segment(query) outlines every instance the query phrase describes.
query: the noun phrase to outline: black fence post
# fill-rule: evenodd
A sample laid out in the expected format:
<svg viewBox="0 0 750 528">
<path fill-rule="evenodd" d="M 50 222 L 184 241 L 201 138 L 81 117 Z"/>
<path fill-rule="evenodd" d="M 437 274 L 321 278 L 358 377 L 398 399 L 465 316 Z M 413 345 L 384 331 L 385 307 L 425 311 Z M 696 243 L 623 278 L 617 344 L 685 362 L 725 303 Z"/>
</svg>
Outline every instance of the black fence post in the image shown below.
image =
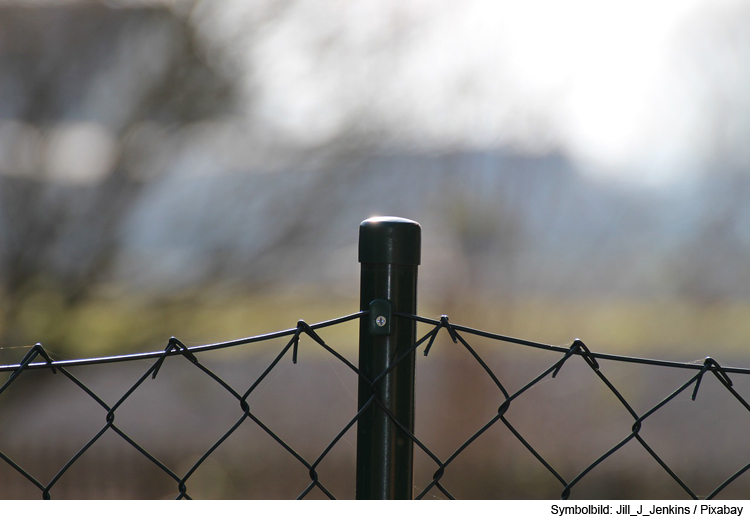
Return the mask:
<svg viewBox="0 0 750 528">
<path fill-rule="evenodd" d="M 357 423 L 357 466 L 356 499 L 411 499 L 413 483 L 413 442 L 403 429 L 414 432 L 414 407 L 415 351 L 400 359 L 416 342 L 416 322 L 410 319 L 393 317 L 393 312 L 416 314 L 417 274 L 421 250 L 421 226 L 414 221 L 395 217 L 373 217 L 361 223 L 359 235 L 359 260 L 361 264 L 360 310 L 370 310 L 370 315 L 360 321 L 359 368 L 367 379 L 374 380 L 394 365 L 392 369 L 372 386 L 360 378 L 358 393 L 359 409 L 370 403 Z M 398 424 L 388 414 L 394 415 Z"/>
</svg>

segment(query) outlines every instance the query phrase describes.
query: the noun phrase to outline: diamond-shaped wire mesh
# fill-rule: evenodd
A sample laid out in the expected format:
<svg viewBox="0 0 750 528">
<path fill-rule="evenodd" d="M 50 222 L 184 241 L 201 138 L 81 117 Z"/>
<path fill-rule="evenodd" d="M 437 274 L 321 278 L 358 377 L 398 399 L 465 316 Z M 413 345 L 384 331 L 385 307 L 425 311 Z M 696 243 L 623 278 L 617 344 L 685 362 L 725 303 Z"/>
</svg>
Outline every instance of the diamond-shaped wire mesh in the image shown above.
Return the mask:
<svg viewBox="0 0 750 528">
<path fill-rule="evenodd" d="M 660 412 L 682 396 L 688 395 L 691 401 L 696 400 L 707 373 L 718 381 L 718 385 L 736 407 L 741 408 L 746 422 L 750 417 L 746 413 L 750 408 L 729 375 L 750 375 L 749 369 L 725 368 L 709 356 L 702 364 L 671 362 L 592 353 L 581 340 L 576 339 L 570 347 L 560 347 L 512 338 L 453 324 L 444 316 L 438 321 L 401 314 L 432 326 L 427 334 L 428 343 L 423 352 L 427 355 L 438 333 L 443 328 L 455 343 L 479 365 L 495 386 L 496 413 L 470 434 L 449 456 L 439 458 L 415 437 L 415 443 L 434 463 L 434 472 L 430 481 L 423 485 L 417 498 L 423 498 L 436 489 L 448 498 L 454 498 L 443 482 L 451 467 L 477 441 L 494 429 L 504 427 L 535 460 L 539 466 L 558 482 L 560 498 L 567 499 L 587 477 L 595 472 L 602 466 L 615 460 L 620 453 L 635 446 L 641 449 L 648 459 L 679 491 L 673 498 L 713 498 L 741 477 L 750 467 L 747 461 L 749 453 L 742 453 L 739 464 L 727 472 L 714 488 L 705 493 L 699 493 L 666 462 L 672 448 L 657 449 L 655 441 L 648 441 L 645 434 Z M 629 415 L 628 427 L 621 430 L 617 439 L 600 452 L 591 451 L 586 462 L 565 472 L 557 469 L 555 459 L 539 450 L 522 427 L 516 427 L 516 418 L 511 416 L 511 409 L 530 394 L 535 387 L 555 379 L 568 368 L 573 357 L 605 388 L 603 395 L 614 401 L 608 412 Z M 469 341 L 469 336 L 558 353 L 558 358 L 538 374 L 513 391 L 508 390 L 498 374 L 492 369 Z M 658 402 L 639 411 L 631 405 L 621 391 L 609 378 L 602 367 L 603 361 L 635 363 L 646 366 L 690 371 L 686 379 L 666 389 Z M 672 439 L 677 445 L 685 440 L 682 436 Z M 572 409 L 580 406 L 580 402 L 574 401 L 568 406 Z M 591 395 L 594 399 L 603 399 L 601 394 Z"/>
<path fill-rule="evenodd" d="M 327 344 L 320 334 L 326 328 L 358 321 L 367 311 L 312 325 L 300 321 L 294 329 L 193 348 L 172 337 L 163 351 L 89 360 L 52 361 L 40 344 L 32 347 L 20 363 L 0 367 L 9 376 L 0 386 L 0 498 L 309 498 L 354 498 L 355 429 L 365 407 L 382 405 L 374 394 L 360 410 L 356 398 L 358 382 L 376 386 L 384 377 L 367 381 L 348 357 Z M 436 320 L 396 313 L 428 328 L 410 350 L 404 350 L 393 366 L 421 350 L 416 431 L 405 431 L 415 444 L 415 498 L 635 498 L 633 490 L 658 491 L 658 498 L 735 498 L 747 495 L 750 455 L 727 432 L 750 433 L 749 406 L 744 395 L 750 390 L 750 369 L 724 367 L 710 357 L 698 365 L 594 353 L 579 339 L 566 348 L 512 338 L 451 323 L 446 315 Z M 703 447 L 697 430 L 714 429 L 712 443 Z M 100 375 L 117 364 L 127 372 L 114 379 Z M 262 345 L 271 356 L 245 351 L 246 347 Z M 712 463 L 695 464 L 696 450 Z M 723 422 L 727 408 L 736 413 L 729 424 Z M 698 400 L 710 400 L 704 412 L 697 405 Z M 617 365 L 639 370 L 625 375 Z M 225 361 L 214 361 L 222 350 Z M 641 390 L 645 381 L 655 386 Z"/>
</svg>

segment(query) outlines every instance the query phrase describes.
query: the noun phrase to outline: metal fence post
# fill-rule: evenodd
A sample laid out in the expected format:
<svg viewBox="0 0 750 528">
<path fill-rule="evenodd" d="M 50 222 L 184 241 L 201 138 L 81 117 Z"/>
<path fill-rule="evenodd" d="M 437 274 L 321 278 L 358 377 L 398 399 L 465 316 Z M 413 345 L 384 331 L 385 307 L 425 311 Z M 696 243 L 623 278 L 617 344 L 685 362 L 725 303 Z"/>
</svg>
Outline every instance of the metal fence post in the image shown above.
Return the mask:
<svg viewBox="0 0 750 528">
<path fill-rule="evenodd" d="M 416 314 L 417 274 L 421 249 L 421 225 L 411 220 L 394 217 L 373 217 L 361 223 L 359 235 L 359 260 L 361 267 L 360 310 L 370 310 L 369 316 L 360 321 L 359 369 L 369 380 L 373 380 L 387 370 L 407 351 L 414 346 L 416 335 L 416 321 L 408 319 L 392 317 L 392 312 Z M 387 409 L 403 427 L 414 432 L 414 406 L 415 352 L 414 350 L 373 386 L 360 378 L 358 392 L 359 410 L 375 395 L 375 399 L 363 413 L 357 424 L 357 466 L 356 499 L 412 499 L 413 473 L 413 441 L 388 415 L 383 409 Z"/>
</svg>

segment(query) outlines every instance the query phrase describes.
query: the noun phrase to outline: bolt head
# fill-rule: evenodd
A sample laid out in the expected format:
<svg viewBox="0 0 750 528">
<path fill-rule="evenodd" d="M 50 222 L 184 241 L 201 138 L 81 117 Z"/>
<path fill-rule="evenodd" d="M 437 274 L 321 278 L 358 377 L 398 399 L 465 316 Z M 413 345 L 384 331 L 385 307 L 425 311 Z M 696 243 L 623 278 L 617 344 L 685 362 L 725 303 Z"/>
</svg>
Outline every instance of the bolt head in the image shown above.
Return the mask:
<svg viewBox="0 0 750 528">
<path fill-rule="evenodd" d="M 380 327 L 384 327 L 386 325 L 387 321 L 385 317 L 383 316 L 378 316 L 375 320 L 376 325 Z"/>
</svg>

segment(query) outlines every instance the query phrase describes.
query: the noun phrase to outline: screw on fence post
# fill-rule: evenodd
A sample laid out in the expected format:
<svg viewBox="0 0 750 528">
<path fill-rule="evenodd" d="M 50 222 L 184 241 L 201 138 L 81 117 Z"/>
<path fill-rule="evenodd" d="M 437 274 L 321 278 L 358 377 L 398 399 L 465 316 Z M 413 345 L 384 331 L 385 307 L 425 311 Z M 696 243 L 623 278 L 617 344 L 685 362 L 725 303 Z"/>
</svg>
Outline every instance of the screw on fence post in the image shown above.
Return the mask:
<svg viewBox="0 0 750 528">
<path fill-rule="evenodd" d="M 359 235 L 359 258 L 361 269 L 360 310 L 370 310 L 370 316 L 362 319 L 360 324 L 359 369 L 368 379 L 373 380 L 392 366 L 398 358 L 414 346 L 416 337 L 416 321 L 409 319 L 392 317 L 392 312 L 416 314 L 417 276 L 421 247 L 421 226 L 414 221 L 395 217 L 373 217 L 361 223 Z M 363 413 L 357 424 L 357 466 L 356 499 L 411 499 L 413 474 L 413 441 L 388 415 L 382 408 L 387 409 L 403 427 L 414 433 L 414 407 L 415 351 L 412 351 L 374 386 L 360 379 L 358 397 L 360 410 L 374 395 L 383 407 L 374 401 Z"/>
</svg>

